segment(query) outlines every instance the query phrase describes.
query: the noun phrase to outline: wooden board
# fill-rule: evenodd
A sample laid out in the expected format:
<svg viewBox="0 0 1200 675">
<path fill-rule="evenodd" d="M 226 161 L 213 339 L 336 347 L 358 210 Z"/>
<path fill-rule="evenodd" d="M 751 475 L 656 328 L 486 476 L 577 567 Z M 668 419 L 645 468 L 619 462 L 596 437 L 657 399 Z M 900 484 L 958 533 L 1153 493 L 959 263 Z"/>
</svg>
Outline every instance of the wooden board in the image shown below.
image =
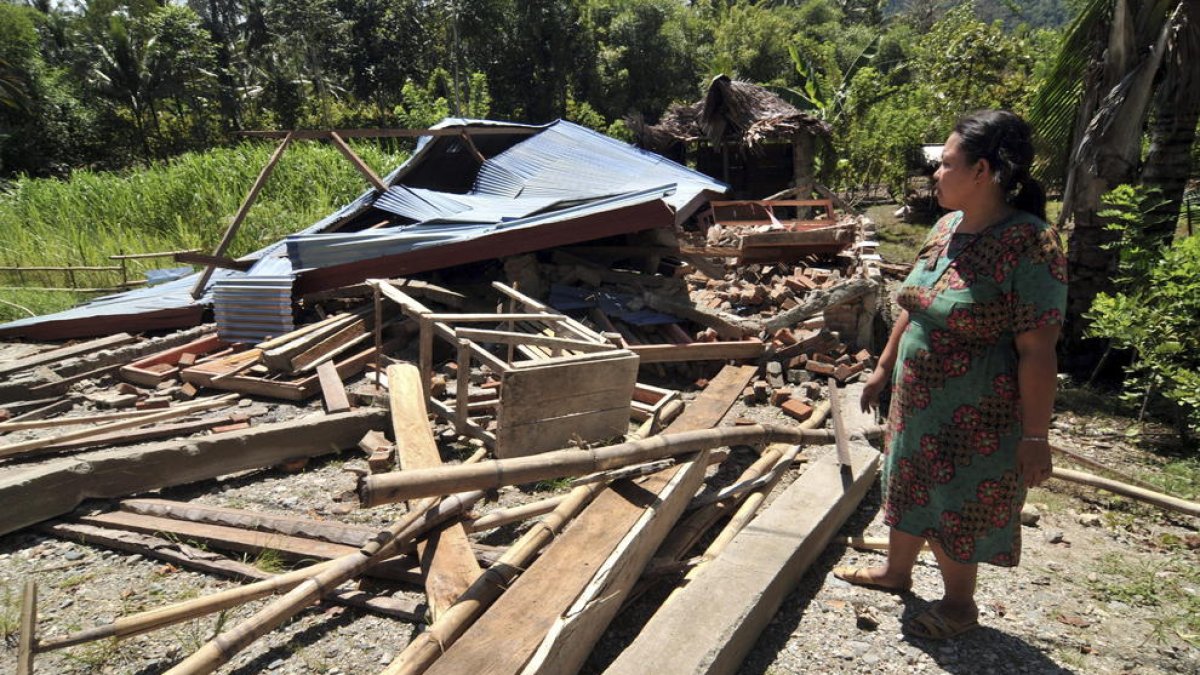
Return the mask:
<svg viewBox="0 0 1200 675">
<path fill-rule="evenodd" d="M 618 675 L 646 673 L 646 664 L 653 663 L 655 674 L 735 673 L 788 594 L 861 501 L 879 472 L 879 454 L 866 443 L 854 443 L 851 449 L 852 475 L 845 474 L 836 456 L 827 455 L 817 460 L 761 514 L 737 535 L 719 557 L 705 564 L 687 585 L 677 590 L 649 621 L 632 644 L 604 672 Z"/>
<path fill-rule="evenodd" d="M 151 387 L 176 376 L 180 370 L 177 365 L 184 354 L 205 355 L 230 346 L 213 333 L 186 344 L 163 351 L 121 367 L 119 371 L 121 378 L 127 381 L 144 386 Z M 165 370 L 149 370 L 163 364 L 170 366 Z"/>
<path fill-rule="evenodd" d="M 501 459 L 524 456 L 578 445 L 579 441 L 602 441 L 620 437 L 628 431 L 630 415 L 629 403 L 627 402 L 616 408 L 592 411 L 500 427 L 496 431 L 495 455 Z"/>
<path fill-rule="evenodd" d="M 85 524 L 151 534 L 171 535 L 187 541 L 198 542 L 209 547 L 244 553 L 257 554 L 266 549 L 276 551 L 286 559 L 293 560 L 308 558 L 331 559 L 354 552 L 357 547 L 271 532 L 256 531 L 222 525 L 194 522 L 121 511 L 81 516 L 75 521 Z"/>
<path fill-rule="evenodd" d="M 185 502 L 151 498 L 123 499 L 119 504 L 120 509 L 131 513 L 235 527 L 242 529 L 276 533 L 356 547 L 360 547 L 369 539 L 379 533 L 379 528 L 348 524 L 330 520 L 317 520 L 257 511 L 252 511 Z"/>
<path fill-rule="evenodd" d="M 149 558 L 161 560 L 181 567 L 243 580 L 259 581 L 274 576 L 251 565 L 234 560 L 210 551 L 201 550 L 179 542 L 145 534 L 81 524 L 52 521 L 38 526 L 39 531 L 61 538 L 143 555 Z M 324 596 L 324 600 L 338 604 L 358 607 L 411 622 L 421 621 L 424 615 L 424 607 L 409 599 L 398 596 L 378 596 L 356 590 L 335 590 Z"/>
<path fill-rule="evenodd" d="M 331 361 L 326 361 L 317 367 L 317 375 L 322 393 L 325 409 L 328 414 L 334 414 L 347 411 L 351 409 L 346 390 L 338 373 L 336 365 Z"/>
<path fill-rule="evenodd" d="M 102 450 L 44 462 L 35 466 L 0 466 L 0 504 L 22 504 L 21 509 L 0 509 L 0 535 L 70 512 L 86 498 L 118 498 L 135 493 L 194 482 L 246 470 L 270 467 L 291 459 L 317 456 L 353 447 L 367 431 L 383 427 L 387 420 L 386 410 L 364 409 L 331 416 L 317 415 L 184 441 L 162 442 L 133 448 Z"/>
<path fill-rule="evenodd" d="M 636 383 L 638 357 L 624 350 L 606 354 L 592 354 L 560 360 L 554 359 L 537 365 L 511 369 L 501 374 L 501 402 L 498 410 L 495 452 L 498 458 L 516 457 L 566 447 L 572 439 L 587 441 L 606 440 L 625 433 L 628 427 L 629 405 Z"/>
<path fill-rule="evenodd" d="M 0 375 L 7 375 L 14 372 L 52 363 L 76 356 L 87 354 L 104 349 L 117 347 L 134 342 L 136 338 L 127 333 L 118 333 L 109 336 L 74 345 L 54 349 L 22 358 L 15 362 L 0 363 Z"/>
<path fill-rule="evenodd" d="M 430 424 L 419 369 L 411 364 L 397 364 L 388 367 L 387 371 L 392 422 L 398 460 L 402 469 L 427 468 L 441 466 L 442 462 Z M 418 547 L 430 611 L 434 620 L 452 606 L 481 573 L 462 522 L 455 522 L 429 535 Z"/>
<path fill-rule="evenodd" d="M 760 358 L 765 350 L 765 344 L 757 340 L 717 342 L 704 343 L 635 345 L 628 348 L 639 356 L 642 364 L 650 363 L 713 360 L 739 360 Z"/>
<path fill-rule="evenodd" d="M 620 481 L 604 490 L 517 580 L 496 603 L 427 672 L 431 674 L 456 675 L 463 673 L 520 673 L 544 642 L 548 633 L 587 588 L 608 593 L 587 606 L 588 621 L 572 627 L 570 651 L 561 653 L 554 666 L 561 672 L 575 672 L 633 584 L 623 582 L 638 575 L 660 542 L 676 504 L 670 497 L 687 494 L 693 480 L 703 479 L 703 462 L 691 462 L 659 472 L 639 482 Z M 755 373 L 756 367 L 727 367 L 711 382 L 708 389 L 670 427 L 671 432 L 716 426 Z M 607 564 L 618 587 L 593 586 L 597 570 Z M 660 517 L 646 516 L 651 506 L 658 510 Z"/>
<path fill-rule="evenodd" d="M 181 376 L 184 381 L 200 387 L 207 387 L 253 395 L 295 401 L 304 401 L 320 392 L 319 378 L 315 373 L 306 377 L 292 380 L 275 380 L 245 375 L 231 375 L 215 379 L 217 375 L 229 371 L 231 362 L 220 360 L 194 366 L 181 371 Z M 372 346 L 337 363 L 337 373 L 343 379 L 349 378 L 362 370 L 374 358 L 375 350 Z M 388 352 L 399 344 L 399 339 L 384 344 L 384 351 Z M 240 352 L 237 356 L 248 352 Z M 251 352 L 260 350 L 247 350 Z"/>
</svg>

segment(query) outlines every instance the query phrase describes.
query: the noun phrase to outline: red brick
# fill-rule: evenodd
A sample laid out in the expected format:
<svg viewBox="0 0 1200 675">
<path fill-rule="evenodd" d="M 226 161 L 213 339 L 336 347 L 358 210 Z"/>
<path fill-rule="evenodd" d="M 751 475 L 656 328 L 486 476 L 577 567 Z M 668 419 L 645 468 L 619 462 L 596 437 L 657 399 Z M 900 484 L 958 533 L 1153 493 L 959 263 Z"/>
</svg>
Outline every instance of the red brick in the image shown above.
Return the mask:
<svg viewBox="0 0 1200 675">
<path fill-rule="evenodd" d="M 786 328 L 779 329 L 781 330 L 776 331 L 773 337 L 781 343 L 787 345 L 795 344 L 797 341 L 792 332 Z"/>
<path fill-rule="evenodd" d="M 789 399 L 780 406 L 783 412 L 790 417 L 798 421 L 803 421 L 808 419 L 811 415 L 813 411 L 813 407 L 797 399 Z"/>
<path fill-rule="evenodd" d="M 791 389 L 777 389 L 771 394 L 770 399 L 771 404 L 775 406 L 780 406 L 785 402 L 791 398 Z"/>
<path fill-rule="evenodd" d="M 247 422 L 236 422 L 231 424 L 216 426 L 212 428 L 212 433 L 221 433 L 231 431 L 236 431 L 249 428 L 250 424 Z"/>
<path fill-rule="evenodd" d="M 171 402 L 169 398 L 162 397 L 162 398 L 155 397 L 153 398 L 149 398 L 139 401 L 135 405 L 136 409 L 141 410 L 146 410 L 161 409 L 169 407 Z"/>
<path fill-rule="evenodd" d="M 813 360 L 809 360 L 805 366 L 806 370 L 820 375 L 829 376 L 834 374 L 835 368 L 830 364 Z"/>
</svg>

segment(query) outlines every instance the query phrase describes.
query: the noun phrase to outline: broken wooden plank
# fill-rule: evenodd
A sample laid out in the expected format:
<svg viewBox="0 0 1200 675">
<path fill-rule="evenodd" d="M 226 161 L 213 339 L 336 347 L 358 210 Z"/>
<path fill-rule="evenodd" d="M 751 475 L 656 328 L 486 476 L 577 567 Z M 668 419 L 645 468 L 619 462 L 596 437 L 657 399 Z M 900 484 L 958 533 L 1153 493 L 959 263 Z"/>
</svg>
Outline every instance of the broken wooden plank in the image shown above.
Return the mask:
<svg viewBox="0 0 1200 675">
<path fill-rule="evenodd" d="M 552 513 L 527 531 L 503 555 L 496 564 L 489 567 L 455 605 L 438 621 L 431 623 L 427 631 L 415 637 L 404 650 L 381 675 L 420 675 L 478 619 L 512 583 L 541 549 L 556 536 L 602 487 L 596 484 L 578 487 L 560 498 Z"/>
<path fill-rule="evenodd" d="M 119 370 L 120 376 L 127 381 L 145 386 L 155 387 L 158 383 L 177 376 L 181 367 L 192 366 L 198 356 L 212 353 L 230 346 L 213 333 L 189 343 L 166 350 L 123 366 Z M 169 367 L 164 370 L 151 368 L 165 364 Z M 185 358 L 190 355 L 191 360 L 185 364 Z"/>
<path fill-rule="evenodd" d="M 819 458 L 760 515 L 734 538 L 721 555 L 701 568 L 690 584 L 676 591 L 654 615 L 631 645 L 625 649 L 605 672 L 615 675 L 645 672 L 646 664 L 653 662 L 655 673 L 735 673 L 786 597 L 849 515 L 853 512 L 877 476 L 880 455 L 866 443 L 852 444 L 852 476 L 846 476 L 835 455 Z"/>
<path fill-rule="evenodd" d="M 213 252 L 213 257 L 221 257 L 232 242 L 238 230 L 266 181 L 293 138 L 288 131 L 259 174 Z M 191 294 L 193 298 L 199 298 L 203 295 L 214 268 L 207 265 L 192 289 Z"/>
<path fill-rule="evenodd" d="M 830 377 L 827 382 L 827 386 L 837 454 L 839 462 L 843 467 L 849 467 L 851 462 L 848 436 L 845 422 L 843 418 L 842 398 L 838 389 L 838 382 L 834 377 Z"/>
<path fill-rule="evenodd" d="M 665 344 L 633 345 L 628 348 L 640 357 L 642 364 L 652 363 L 712 360 L 740 360 L 761 358 L 767 345 L 756 339 L 739 341 L 711 342 L 699 342 L 683 344 Z"/>
<path fill-rule="evenodd" d="M 7 504 L 22 504 L 22 509 L 0 509 L 0 535 L 71 511 L 86 498 L 117 498 L 139 492 L 188 483 L 246 470 L 274 466 L 286 460 L 304 456 L 313 457 L 353 447 L 365 432 L 386 423 L 387 411 L 369 408 L 330 416 L 321 415 L 262 425 L 246 431 L 224 433 L 180 442 L 162 442 L 147 446 L 96 451 L 25 467 L 6 467 L 0 470 L 0 501 Z"/>
<path fill-rule="evenodd" d="M 107 432 L 141 426 L 148 423 L 162 421 L 201 411 L 230 405 L 238 396 L 230 394 L 160 412 L 66 433 L 55 436 L 29 440 L 0 446 L 0 458 L 12 457 L 37 449 L 74 440 L 102 434 Z"/>
<path fill-rule="evenodd" d="M 160 439 L 188 436 L 198 432 L 216 428 L 221 425 L 236 423 L 237 419 L 246 419 L 239 416 L 228 416 L 218 418 L 198 420 L 171 424 L 159 425 L 145 429 L 125 429 L 50 445 L 22 453 L 23 458 L 48 453 L 120 445 L 126 445 Z"/>
<path fill-rule="evenodd" d="M 351 546 L 361 546 L 371 537 L 378 533 L 378 528 L 341 523 L 336 521 L 316 520 L 256 511 L 251 511 L 153 498 L 134 498 L 121 500 L 118 505 L 120 509 L 131 513 L 239 528 L 243 530 L 269 532 Z"/>
<path fill-rule="evenodd" d="M 411 364 L 395 364 L 387 368 L 391 415 L 398 460 L 403 470 L 440 467 L 442 462 L 430 424 L 419 370 Z M 465 529 L 461 523 L 456 523 L 432 534 L 418 546 L 422 568 L 426 575 L 426 591 L 431 614 L 434 620 L 453 605 L 479 575 L 481 571 L 470 548 Z"/>
<path fill-rule="evenodd" d="M 71 410 L 74 406 L 76 401 L 70 398 L 64 398 L 33 409 L 16 416 L 10 418 L 3 424 L 9 424 L 39 420 L 63 412 Z"/>
<path fill-rule="evenodd" d="M 216 636 L 168 672 L 174 675 L 208 673 L 213 672 L 247 646 L 308 607 L 328 593 L 382 559 L 389 557 L 397 547 L 411 542 L 434 525 L 458 516 L 484 495 L 481 491 L 453 495 L 443 499 L 424 500 L 414 506 L 399 520 L 381 532 L 379 536 L 354 553 L 329 562 L 327 566 L 313 566 L 317 571 L 284 595 L 261 609 L 253 616 Z"/>
<path fill-rule="evenodd" d="M 563 672 L 576 671 L 608 621 L 618 609 L 625 594 L 666 533 L 702 480 L 706 462 L 695 461 L 667 469 L 639 483 L 624 480 L 607 488 L 480 619 L 427 672 L 453 674 L 468 672 L 521 673 L 565 612 L 582 599 L 587 620 L 571 625 L 569 646 L 552 639 L 546 649 L 556 654 L 553 664 Z M 705 429 L 718 423 L 757 369 L 749 367 L 726 367 L 672 426 L 671 431 Z M 595 572 L 604 566 L 615 585 L 595 584 Z"/>
<path fill-rule="evenodd" d="M 335 364 L 331 361 L 326 361 L 317 367 L 317 375 L 319 379 L 325 409 L 327 414 L 334 414 L 347 411 L 351 409 L 346 390 L 338 373 Z"/>
<path fill-rule="evenodd" d="M 295 401 L 303 401 L 318 393 L 320 388 L 317 374 L 290 381 L 274 380 L 258 377 L 228 373 L 229 366 L 218 361 L 213 361 L 188 368 L 180 372 L 184 381 L 200 387 L 208 387 L 238 392 L 251 395 Z M 375 348 L 371 347 L 355 354 L 337 363 L 337 372 L 342 379 L 348 378 L 360 372 L 375 357 Z M 383 343 L 386 352 L 398 347 L 403 338 Z"/>
<path fill-rule="evenodd" d="M 77 382 L 102 377 L 117 371 L 121 364 L 115 363 L 65 377 L 59 378 L 55 373 L 55 379 L 47 383 L 28 387 L 28 395 L 33 397 L 54 396 L 59 396 L 64 394 L 69 390 L 71 385 Z"/>
<path fill-rule="evenodd" d="M 251 565 L 224 556 L 153 535 L 81 524 L 52 521 L 38 526 L 40 531 L 60 538 L 142 555 L 185 568 L 240 580 L 260 582 L 280 578 Z M 39 647 L 39 652 L 59 649 L 95 640 L 136 635 L 202 615 L 202 613 L 172 612 L 166 607 L 132 616 L 121 617 L 112 622 L 71 634 L 47 639 Z M 408 621 L 420 621 L 424 615 L 424 605 L 400 596 L 377 596 L 360 591 L 339 589 L 330 593 L 325 599 L 336 604 L 361 608 L 380 614 Z"/>
<path fill-rule="evenodd" d="M 162 534 L 188 541 L 198 542 L 208 547 L 243 553 L 256 554 L 269 549 L 290 560 L 317 559 L 332 559 L 352 552 L 357 546 L 322 541 L 273 532 L 257 531 L 224 525 L 204 523 L 122 511 L 78 516 L 75 521 L 84 524 L 150 534 Z M 370 537 L 365 537 L 358 545 L 363 543 Z"/>
<path fill-rule="evenodd" d="M 136 341 L 136 337 L 124 332 L 77 344 L 53 349 L 22 358 L 16 362 L 6 363 L 0 363 L 0 375 L 7 375 L 14 372 L 25 370 L 101 350 L 122 346 Z"/>
</svg>

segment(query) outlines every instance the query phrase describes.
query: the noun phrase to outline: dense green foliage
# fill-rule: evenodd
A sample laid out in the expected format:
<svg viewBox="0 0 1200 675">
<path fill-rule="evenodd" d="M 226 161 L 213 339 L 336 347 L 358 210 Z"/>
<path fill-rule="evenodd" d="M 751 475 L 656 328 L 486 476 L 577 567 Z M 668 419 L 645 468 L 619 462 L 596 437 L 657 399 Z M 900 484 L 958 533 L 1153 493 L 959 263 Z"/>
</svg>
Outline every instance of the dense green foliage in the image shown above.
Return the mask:
<svg viewBox="0 0 1200 675">
<path fill-rule="evenodd" d="M 1104 196 L 1107 209 L 1101 215 L 1110 219 L 1110 227 L 1119 236 L 1110 248 L 1118 257 L 1117 293 L 1098 293 L 1088 315 L 1091 335 L 1108 339 L 1114 348 L 1132 351 L 1134 359 L 1127 369 L 1125 396 L 1139 401 L 1149 397 L 1164 398 L 1176 405 L 1183 427 L 1200 436 L 1200 234 L 1177 239 L 1171 246 L 1163 248 L 1146 239 L 1144 224 L 1154 211 L 1155 194 L 1123 185 Z"/>
<path fill-rule="evenodd" d="M 989 104 L 1021 108 L 1035 78 L 1045 34 L 1025 26 L 1058 19 L 1030 12 L 1051 2 L 1022 4 L 1020 27 L 1001 28 L 1020 8 L 991 2 L 964 3 L 948 13 L 940 2 L 885 3 L 856 0 L 532 0 L 452 0 L 188 0 L 185 4 L 137 0 L 97 0 L 76 4 L 30 0 L 29 7 L 4 0 L 0 13 L 0 175 L 65 175 L 75 168 L 122 168 L 227 143 L 236 129 L 425 125 L 447 114 L 542 122 L 564 116 L 628 139 L 623 119 L 632 114 L 654 121 L 673 103 L 696 100 L 718 73 L 798 92 L 813 91 L 836 106 L 820 113 L 835 124 L 834 154 L 847 162 L 825 162 L 824 180 L 853 187 L 881 180 L 899 189 L 904 156 L 916 143 L 941 141 L 951 120 L 964 110 Z"/>
</svg>

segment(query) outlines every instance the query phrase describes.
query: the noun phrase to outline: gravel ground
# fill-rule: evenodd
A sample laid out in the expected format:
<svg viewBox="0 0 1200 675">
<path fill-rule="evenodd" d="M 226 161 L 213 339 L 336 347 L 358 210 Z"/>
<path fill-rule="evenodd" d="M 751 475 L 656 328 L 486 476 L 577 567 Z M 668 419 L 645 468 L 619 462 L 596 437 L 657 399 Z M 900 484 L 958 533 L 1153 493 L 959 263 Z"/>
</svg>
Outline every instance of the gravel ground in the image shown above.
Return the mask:
<svg viewBox="0 0 1200 675">
<path fill-rule="evenodd" d="M 1018 569 L 981 568 L 979 596 L 982 628 L 948 644 L 905 639 L 900 622 L 940 597 L 940 579 L 931 557 L 925 553 L 916 569 L 914 593 L 902 596 L 856 588 L 829 575 L 835 564 L 877 564 L 883 555 L 830 546 L 784 603 L 741 669 L 745 673 L 936 672 L 963 673 L 1200 673 L 1200 641 L 1194 633 L 1200 583 L 1197 522 L 1057 481 L 1031 494 L 1041 520 L 1025 529 L 1023 563 Z M 0 538 L 0 624 L 6 637 L 0 672 L 13 672 L 20 588 L 25 578 L 39 581 L 39 636 L 48 637 L 106 623 L 118 617 L 234 586 L 232 581 L 179 569 L 149 558 L 51 538 L 28 530 Z M 237 655 L 222 673 L 377 673 L 422 626 L 340 606 L 317 606 Z M 300 472 L 263 471 L 162 491 L 164 498 L 379 526 L 403 512 L 399 505 L 360 511 L 341 499 L 354 480 L 349 470 L 362 465 L 360 453 L 346 453 L 312 462 Z M 98 642 L 39 656 L 37 673 L 161 673 L 220 630 L 245 618 L 264 604 L 262 600 L 225 613 L 117 642 Z M 1129 471 L 1149 471 L 1157 460 L 1125 442 L 1116 432 L 1126 421 L 1060 412 L 1054 442 Z M 639 630 L 667 591 L 660 585 L 619 616 L 596 649 L 584 672 L 599 672 Z M 841 533 L 884 537 L 877 489 L 871 492 Z M 533 490 L 506 489 L 486 509 L 532 501 L 557 488 L 545 485 Z M 775 409 L 737 405 L 729 416 L 779 421 Z M 519 536 L 521 526 L 475 536 L 483 543 L 501 546 Z M 443 445 L 447 461 L 469 455 L 469 443 Z M 735 451 L 733 464 L 745 465 L 754 455 L 745 449 Z M 296 411 L 274 406 L 267 417 L 281 419 Z M 401 597 L 422 598 L 418 589 L 392 591 Z M 726 481 L 738 468 L 722 467 L 717 478 Z M 875 618 L 877 626 L 859 620 L 860 614 Z M 811 448 L 806 453 L 830 452 L 830 448 Z"/>
</svg>

